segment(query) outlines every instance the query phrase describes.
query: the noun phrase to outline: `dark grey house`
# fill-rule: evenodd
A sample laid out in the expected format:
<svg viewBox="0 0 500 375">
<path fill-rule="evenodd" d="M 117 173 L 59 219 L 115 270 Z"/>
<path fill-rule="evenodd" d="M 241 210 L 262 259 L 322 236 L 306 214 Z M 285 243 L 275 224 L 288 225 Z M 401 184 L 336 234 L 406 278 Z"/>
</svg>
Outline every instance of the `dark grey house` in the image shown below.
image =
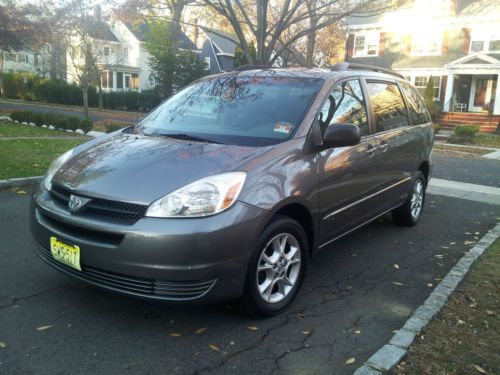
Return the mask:
<svg viewBox="0 0 500 375">
<path fill-rule="evenodd" d="M 234 67 L 235 51 L 238 44 L 237 39 L 230 34 L 225 32 L 203 27 L 200 27 L 201 33 L 200 37 L 201 41 L 200 58 L 207 64 L 210 74 L 214 74 L 227 71 L 232 71 Z"/>
</svg>

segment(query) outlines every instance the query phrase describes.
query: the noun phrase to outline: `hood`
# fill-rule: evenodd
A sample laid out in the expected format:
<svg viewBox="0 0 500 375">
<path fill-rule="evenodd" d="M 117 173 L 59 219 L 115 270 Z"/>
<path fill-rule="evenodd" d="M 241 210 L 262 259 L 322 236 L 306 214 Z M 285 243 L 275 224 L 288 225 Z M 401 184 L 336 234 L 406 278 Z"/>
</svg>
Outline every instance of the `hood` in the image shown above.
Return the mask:
<svg viewBox="0 0 500 375">
<path fill-rule="evenodd" d="M 75 190 L 80 194 L 106 199 L 121 200 L 144 204 L 149 204 L 161 197 L 177 189 L 206 176 L 232 171 L 246 161 L 266 151 L 270 147 L 249 147 L 197 142 L 173 139 L 166 137 L 141 136 L 125 134 L 119 134 L 92 141 L 76 148 L 75 153 L 55 174 L 53 181 Z"/>
</svg>

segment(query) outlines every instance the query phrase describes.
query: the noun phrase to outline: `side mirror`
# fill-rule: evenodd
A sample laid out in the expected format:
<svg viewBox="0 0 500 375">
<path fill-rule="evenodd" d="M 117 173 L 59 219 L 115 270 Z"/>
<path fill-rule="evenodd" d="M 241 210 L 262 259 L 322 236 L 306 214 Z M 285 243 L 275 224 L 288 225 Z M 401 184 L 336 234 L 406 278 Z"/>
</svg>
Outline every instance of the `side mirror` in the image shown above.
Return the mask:
<svg viewBox="0 0 500 375">
<path fill-rule="evenodd" d="M 356 145 L 360 143 L 360 133 L 359 129 L 356 125 L 344 123 L 345 124 L 333 124 L 327 127 L 323 139 L 323 146 L 326 148 L 340 147 L 351 146 Z"/>
</svg>

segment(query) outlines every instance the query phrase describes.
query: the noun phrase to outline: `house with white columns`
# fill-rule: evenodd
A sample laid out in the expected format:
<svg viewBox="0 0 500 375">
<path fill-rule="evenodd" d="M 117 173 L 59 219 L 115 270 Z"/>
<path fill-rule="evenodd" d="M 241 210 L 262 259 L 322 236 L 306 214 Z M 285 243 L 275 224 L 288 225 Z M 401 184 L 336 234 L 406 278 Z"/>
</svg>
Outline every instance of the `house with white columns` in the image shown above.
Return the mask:
<svg viewBox="0 0 500 375">
<path fill-rule="evenodd" d="M 495 131 L 500 120 L 500 2 L 488 0 L 414 0 L 407 5 L 381 15 L 358 17 L 352 17 L 347 20 L 348 36 L 346 44 L 346 61 L 370 64 L 392 69 L 402 74 L 423 93 L 429 81 L 432 80 L 434 87 L 434 99 L 441 111 L 436 120 L 443 126 L 466 125 L 480 125 L 482 131 Z"/>
</svg>

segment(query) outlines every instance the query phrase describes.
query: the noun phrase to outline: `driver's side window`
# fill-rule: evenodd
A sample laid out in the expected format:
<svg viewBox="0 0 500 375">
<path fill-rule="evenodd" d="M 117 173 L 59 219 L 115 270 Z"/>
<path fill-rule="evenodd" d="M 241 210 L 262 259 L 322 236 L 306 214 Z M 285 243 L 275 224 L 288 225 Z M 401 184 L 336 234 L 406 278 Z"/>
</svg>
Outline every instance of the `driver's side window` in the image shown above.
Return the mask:
<svg viewBox="0 0 500 375">
<path fill-rule="evenodd" d="M 359 127 L 361 136 L 368 134 L 369 130 L 365 100 L 360 85 L 359 80 L 355 80 L 345 81 L 339 84 L 334 88 L 319 114 L 319 122 L 323 130 L 327 127 L 334 124 L 345 123 L 353 124 Z"/>
</svg>

